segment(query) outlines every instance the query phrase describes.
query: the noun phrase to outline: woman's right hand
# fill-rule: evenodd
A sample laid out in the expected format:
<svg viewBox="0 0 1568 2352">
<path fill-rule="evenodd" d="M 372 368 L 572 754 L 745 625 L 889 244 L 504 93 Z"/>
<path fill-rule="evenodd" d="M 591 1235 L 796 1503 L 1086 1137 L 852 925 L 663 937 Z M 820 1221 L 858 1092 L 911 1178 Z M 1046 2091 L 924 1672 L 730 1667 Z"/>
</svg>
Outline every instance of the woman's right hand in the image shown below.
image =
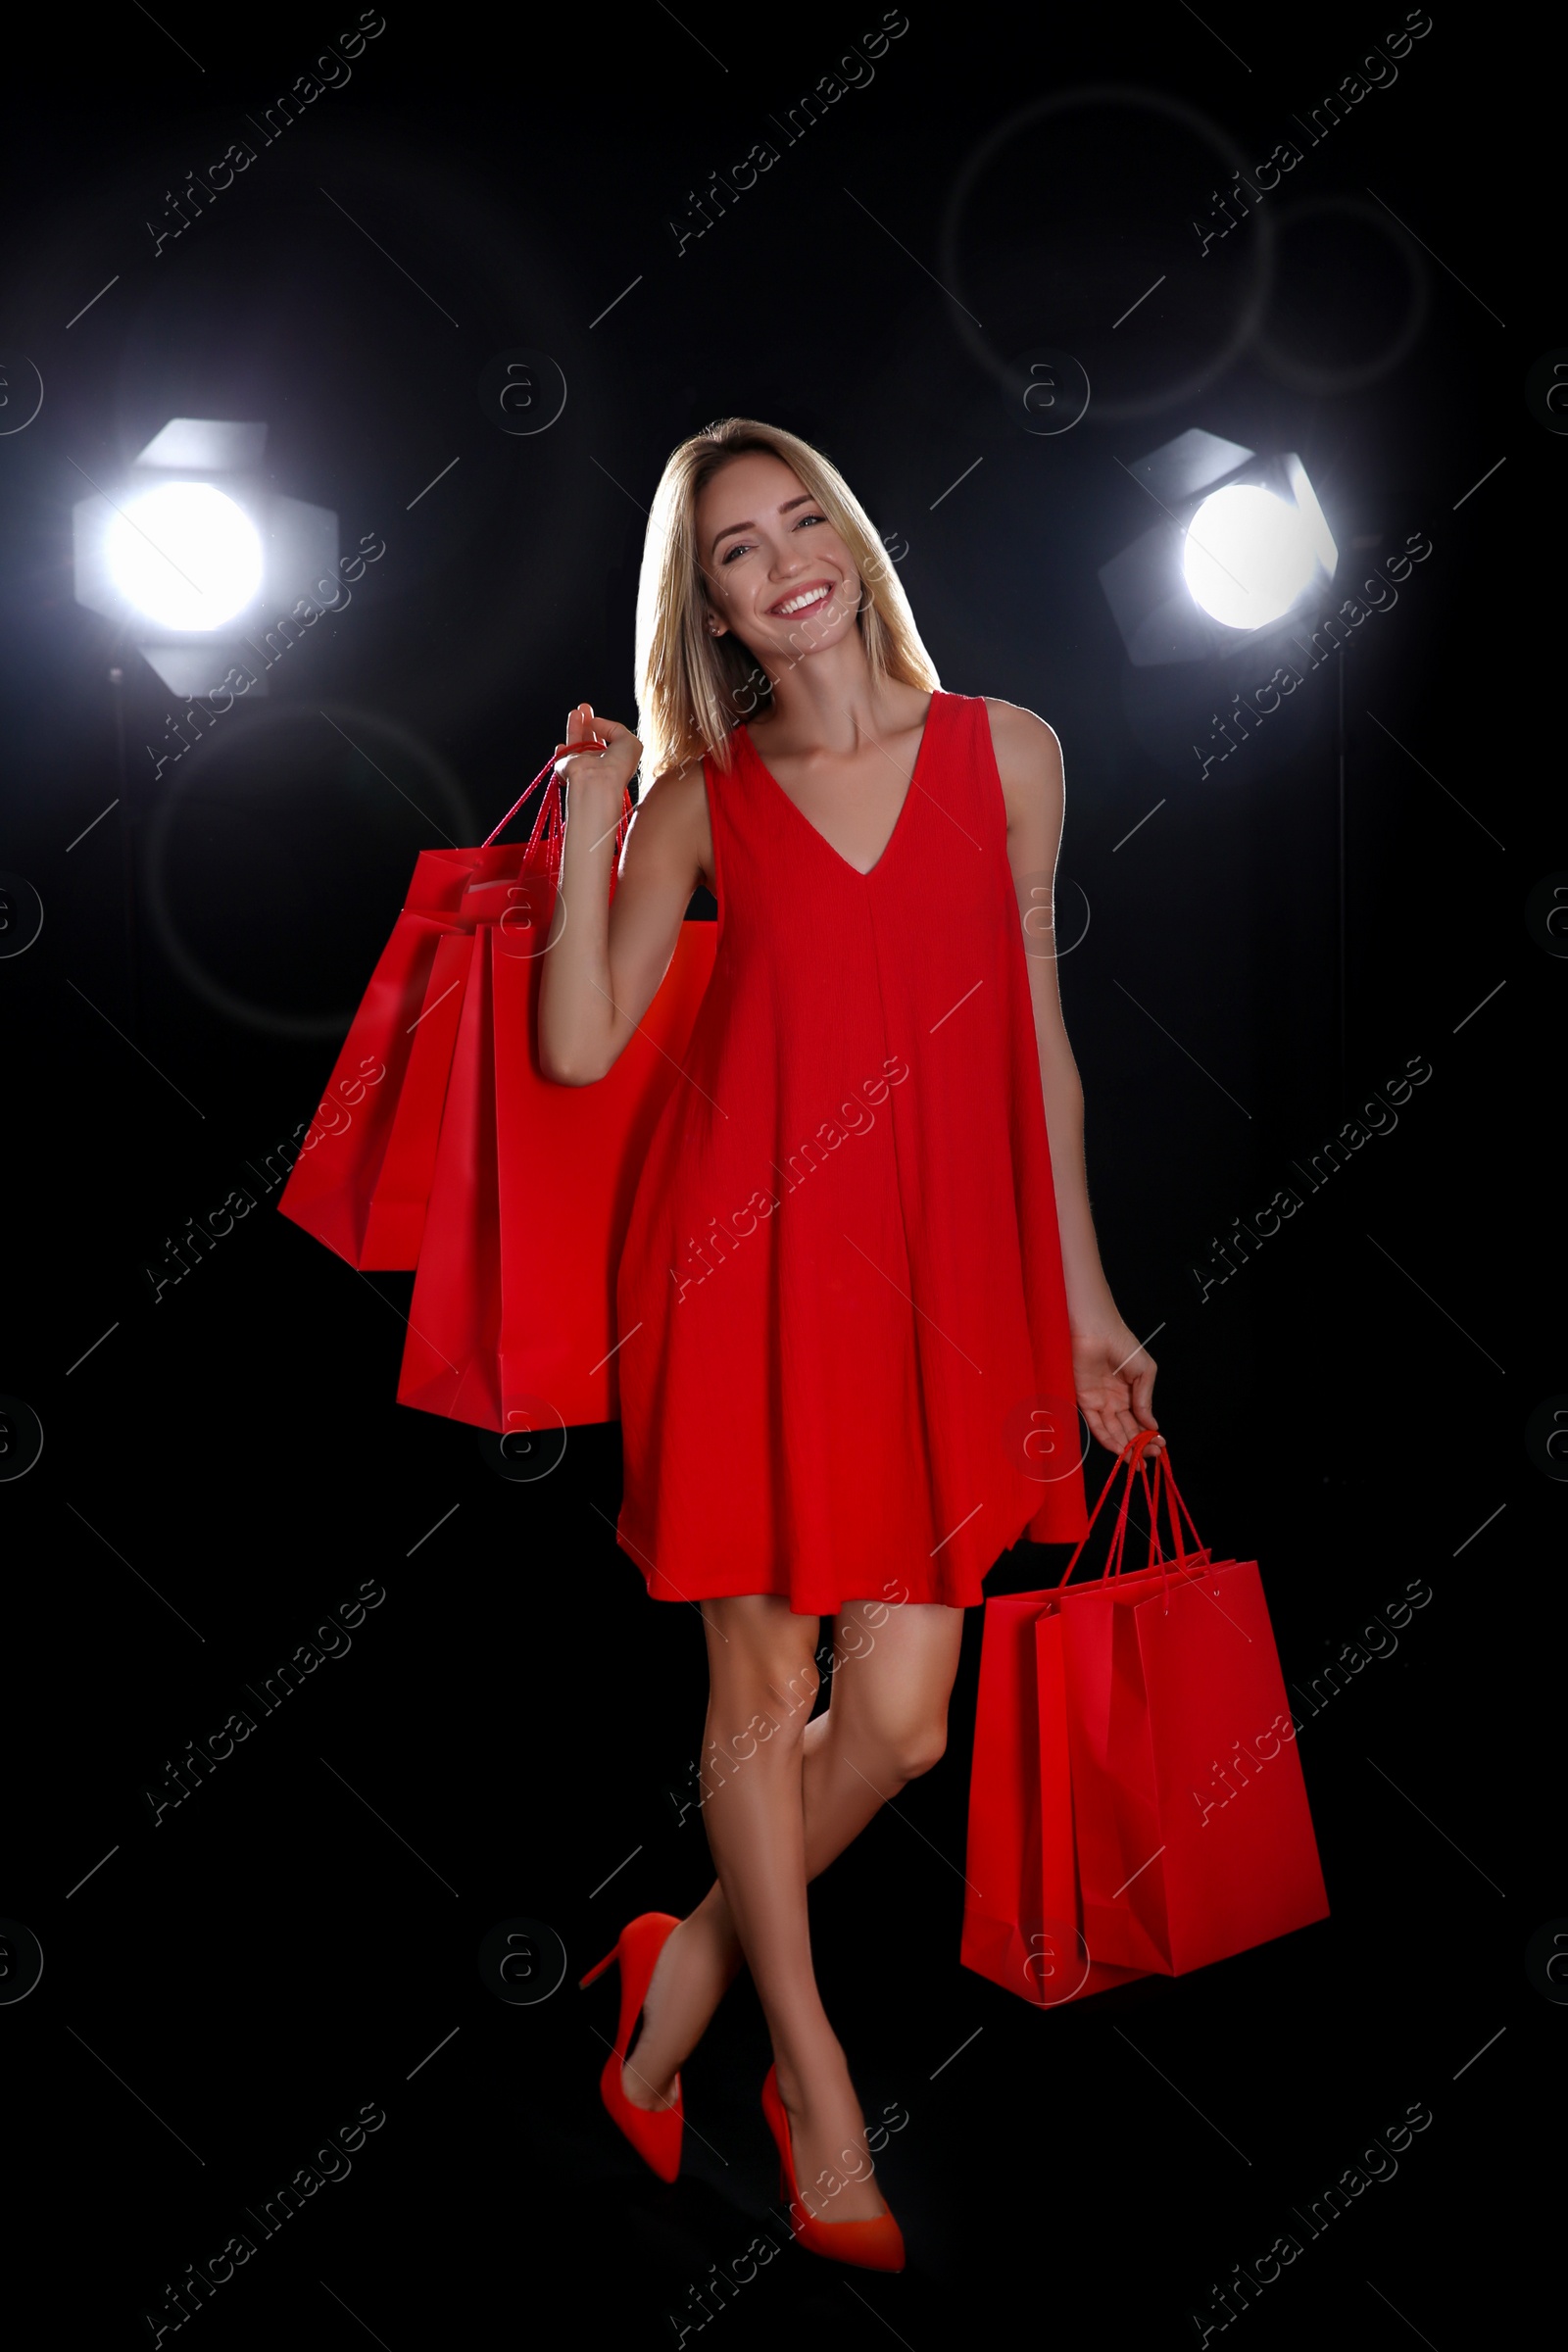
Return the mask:
<svg viewBox="0 0 1568 2352">
<path fill-rule="evenodd" d="M 557 770 L 570 786 L 577 778 L 591 779 L 608 793 L 613 791 L 616 807 L 636 772 L 642 757 L 642 743 L 628 728 L 607 717 L 596 715 L 586 701 L 568 712 L 565 741 L 557 744 Z"/>
<path fill-rule="evenodd" d="M 612 906 L 611 874 L 626 789 L 637 769 L 644 748 L 627 727 L 599 715 L 584 702 L 570 711 L 555 766 L 566 779 L 566 820 L 557 903 L 560 923 L 541 972 L 538 1009 L 540 1067 L 546 1078 L 567 1086 L 593 1084 L 611 1069 L 651 1004 L 677 947 L 688 903 L 701 875 L 697 818 L 703 784 L 699 776 L 673 791 L 662 778 L 653 783 L 625 839 Z"/>
</svg>

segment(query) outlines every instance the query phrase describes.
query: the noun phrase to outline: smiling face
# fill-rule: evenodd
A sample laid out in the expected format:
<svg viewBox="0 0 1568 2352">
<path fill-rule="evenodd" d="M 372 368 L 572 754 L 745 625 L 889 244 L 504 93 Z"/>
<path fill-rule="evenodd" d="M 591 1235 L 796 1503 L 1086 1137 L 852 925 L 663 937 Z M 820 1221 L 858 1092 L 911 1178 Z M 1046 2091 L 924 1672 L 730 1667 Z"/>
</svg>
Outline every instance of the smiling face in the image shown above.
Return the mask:
<svg viewBox="0 0 1568 2352">
<path fill-rule="evenodd" d="M 781 459 L 750 451 L 729 462 L 703 487 L 696 501 L 695 525 L 710 626 L 716 636 L 729 631 L 773 674 L 800 658 L 826 650 L 855 630 L 862 586 L 855 561 L 822 508 Z"/>
</svg>

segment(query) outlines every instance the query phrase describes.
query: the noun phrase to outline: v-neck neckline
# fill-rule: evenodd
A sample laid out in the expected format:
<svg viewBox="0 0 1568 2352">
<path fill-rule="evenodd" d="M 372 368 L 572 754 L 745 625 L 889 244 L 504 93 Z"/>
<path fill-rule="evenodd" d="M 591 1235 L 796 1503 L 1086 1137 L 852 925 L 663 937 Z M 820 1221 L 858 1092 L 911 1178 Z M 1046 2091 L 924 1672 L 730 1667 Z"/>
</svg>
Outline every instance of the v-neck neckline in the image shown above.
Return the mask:
<svg viewBox="0 0 1568 2352">
<path fill-rule="evenodd" d="M 920 770 L 930 737 L 936 709 L 942 691 L 938 689 L 932 691 L 915 758 L 894 824 L 880 854 L 869 869 L 859 869 L 843 856 L 785 791 L 757 750 L 748 724 L 742 728 L 752 758 L 778 795 L 806 827 L 847 872 L 867 882 L 883 868 L 903 830 L 906 816 L 919 785 Z"/>
</svg>

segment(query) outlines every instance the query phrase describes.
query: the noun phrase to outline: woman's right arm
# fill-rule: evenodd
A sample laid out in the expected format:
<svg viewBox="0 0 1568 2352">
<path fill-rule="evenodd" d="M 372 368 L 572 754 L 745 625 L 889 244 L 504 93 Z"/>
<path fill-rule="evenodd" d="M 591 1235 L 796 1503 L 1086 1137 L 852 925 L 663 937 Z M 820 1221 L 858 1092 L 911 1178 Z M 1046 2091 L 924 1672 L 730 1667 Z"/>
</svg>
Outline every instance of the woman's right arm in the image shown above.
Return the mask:
<svg viewBox="0 0 1568 2352">
<path fill-rule="evenodd" d="M 607 1075 L 645 1014 L 671 960 L 687 906 L 710 860 L 708 812 L 700 761 L 660 778 L 637 805 L 627 838 L 612 908 L 608 902 L 615 833 L 625 792 L 641 756 L 641 745 L 628 729 L 580 706 L 570 715 L 562 762 L 566 777 L 567 816 L 553 938 L 541 971 L 538 1037 L 542 1073 L 557 1084 L 587 1085 Z M 598 736 L 605 751 L 573 753 L 572 747 Z"/>
</svg>

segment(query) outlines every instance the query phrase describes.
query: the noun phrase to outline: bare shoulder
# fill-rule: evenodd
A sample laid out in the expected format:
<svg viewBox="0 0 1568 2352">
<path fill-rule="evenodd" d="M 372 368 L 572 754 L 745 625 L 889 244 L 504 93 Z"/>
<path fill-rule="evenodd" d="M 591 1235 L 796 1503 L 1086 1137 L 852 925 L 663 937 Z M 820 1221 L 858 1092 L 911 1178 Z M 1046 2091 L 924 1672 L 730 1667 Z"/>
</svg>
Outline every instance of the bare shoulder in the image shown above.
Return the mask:
<svg viewBox="0 0 1568 2352">
<path fill-rule="evenodd" d="M 701 757 L 692 759 L 681 765 L 664 770 L 644 790 L 638 802 L 627 843 L 628 859 L 634 840 L 638 845 L 638 859 L 700 872 L 706 882 L 711 867 L 710 824 Z"/>
<path fill-rule="evenodd" d="M 1030 710 L 999 699 L 985 698 L 995 754 L 1006 810 L 1010 850 L 1024 855 L 1031 864 L 1045 866 L 1053 861 L 1063 822 L 1064 781 L 1060 744 L 1052 726 Z"/>
<path fill-rule="evenodd" d="M 1059 789 L 1062 772 L 1061 747 L 1054 729 L 1034 712 L 1000 699 L 987 697 L 985 703 L 989 718 L 993 744 L 1004 788 L 1012 777 L 1023 785 L 1054 782 Z"/>
<path fill-rule="evenodd" d="M 692 758 L 682 764 L 664 769 L 652 783 L 645 786 L 638 803 L 638 811 L 659 807 L 661 823 L 679 822 L 682 815 L 688 816 L 696 802 L 704 798 L 703 763 L 700 758 Z"/>
</svg>

